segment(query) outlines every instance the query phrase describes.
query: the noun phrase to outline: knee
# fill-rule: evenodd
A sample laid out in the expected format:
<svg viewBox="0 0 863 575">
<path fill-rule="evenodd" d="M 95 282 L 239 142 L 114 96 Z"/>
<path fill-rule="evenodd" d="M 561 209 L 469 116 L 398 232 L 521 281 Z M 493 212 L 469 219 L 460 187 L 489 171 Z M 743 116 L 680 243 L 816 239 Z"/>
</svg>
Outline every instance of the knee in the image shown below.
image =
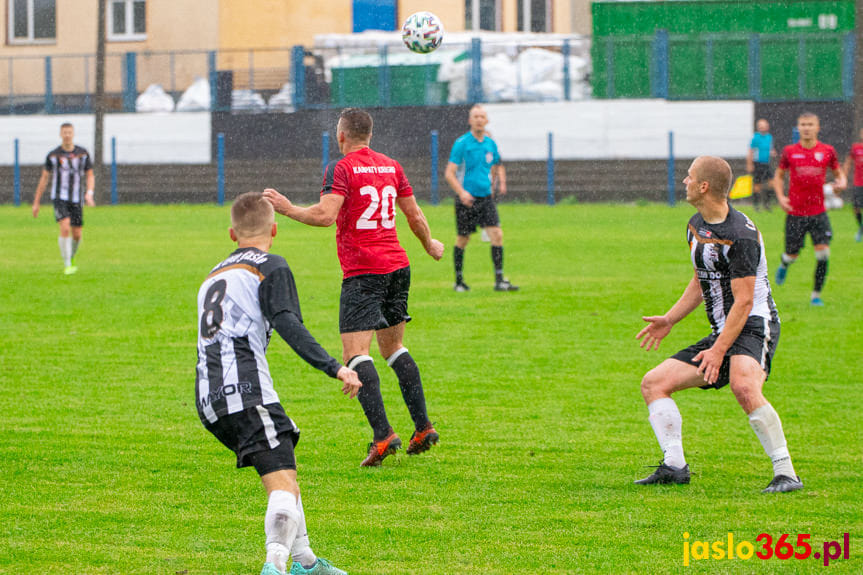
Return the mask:
<svg viewBox="0 0 863 575">
<path fill-rule="evenodd" d="M 827 261 L 830 256 L 830 249 L 828 245 L 827 247 L 823 247 L 815 250 L 815 259 L 818 261 Z"/>
<path fill-rule="evenodd" d="M 665 395 L 667 395 L 662 385 L 662 380 L 658 375 L 655 369 L 649 371 L 643 376 L 640 389 L 645 402 L 649 404 L 654 400 Z"/>
<path fill-rule="evenodd" d="M 762 393 L 761 395 L 760 386 L 755 385 L 749 381 L 742 382 L 732 380 L 730 383 L 731 390 L 740 405 L 746 413 L 749 413 L 764 403 Z"/>
</svg>

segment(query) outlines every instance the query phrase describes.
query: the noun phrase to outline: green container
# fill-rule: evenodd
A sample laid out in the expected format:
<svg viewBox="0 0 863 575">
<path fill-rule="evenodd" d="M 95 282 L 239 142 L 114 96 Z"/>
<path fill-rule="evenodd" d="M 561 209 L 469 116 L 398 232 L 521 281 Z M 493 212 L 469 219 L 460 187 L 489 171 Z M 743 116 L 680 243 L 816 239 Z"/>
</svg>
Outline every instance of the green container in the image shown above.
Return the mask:
<svg viewBox="0 0 863 575">
<path fill-rule="evenodd" d="M 447 84 L 436 81 L 439 66 L 438 62 L 421 65 L 392 65 L 388 66 L 389 84 L 388 94 L 380 92 L 381 70 L 376 66 L 354 66 L 333 68 L 330 89 L 330 100 L 333 105 L 339 107 L 351 106 L 356 107 L 435 105 L 445 104 L 447 96 Z"/>
<path fill-rule="evenodd" d="M 666 2 L 593 2 L 592 85 L 596 98 L 655 98 L 659 73 L 656 58 L 663 48 L 657 41 L 656 30 L 668 31 L 668 97 L 675 99 L 724 99 L 799 100 L 842 99 L 848 96 L 842 80 L 850 78 L 849 40 L 854 28 L 854 0 L 827 1 L 807 0 L 791 2 L 701 0 Z M 750 59 L 755 57 L 761 66 L 750 68 Z"/>
</svg>

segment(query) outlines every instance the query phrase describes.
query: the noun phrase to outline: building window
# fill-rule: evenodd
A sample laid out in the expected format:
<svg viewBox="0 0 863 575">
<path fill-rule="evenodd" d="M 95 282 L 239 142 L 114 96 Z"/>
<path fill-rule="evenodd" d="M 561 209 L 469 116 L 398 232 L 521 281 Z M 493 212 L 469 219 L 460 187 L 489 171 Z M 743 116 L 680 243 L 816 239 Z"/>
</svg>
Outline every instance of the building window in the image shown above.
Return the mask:
<svg viewBox="0 0 863 575">
<path fill-rule="evenodd" d="M 465 30 L 480 30 L 501 31 L 501 19 L 500 0 L 465 0 Z M 474 14 L 478 12 L 479 16 L 475 21 Z"/>
<path fill-rule="evenodd" d="M 8 0 L 8 15 L 8 40 L 10 44 L 41 43 L 52 43 L 56 41 L 56 0 Z"/>
<path fill-rule="evenodd" d="M 108 39 L 114 41 L 136 41 L 146 39 L 146 0 L 109 0 L 109 9 L 107 17 L 107 24 L 108 28 L 107 35 Z"/>
<path fill-rule="evenodd" d="M 552 4 L 551 0 L 518 0 L 517 19 L 517 30 L 527 32 L 551 32 L 551 8 Z M 526 21 L 529 21 L 529 26 L 526 25 Z M 527 12 L 528 16 L 524 17 Z"/>
</svg>

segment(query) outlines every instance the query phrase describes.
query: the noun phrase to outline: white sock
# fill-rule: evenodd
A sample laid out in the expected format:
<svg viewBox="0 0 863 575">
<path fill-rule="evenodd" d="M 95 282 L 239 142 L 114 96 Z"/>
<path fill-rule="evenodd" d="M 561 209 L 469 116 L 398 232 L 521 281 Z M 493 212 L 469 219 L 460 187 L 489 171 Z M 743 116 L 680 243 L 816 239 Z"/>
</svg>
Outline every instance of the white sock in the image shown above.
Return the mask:
<svg viewBox="0 0 863 575">
<path fill-rule="evenodd" d="M 686 463 L 682 447 L 682 419 L 675 402 L 670 398 L 662 398 L 652 402 L 648 405 L 649 415 L 649 421 L 653 429 L 664 455 L 664 463 L 669 466 L 677 468 L 685 467 Z"/>
<path fill-rule="evenodd" d="M 771 404 L 767 403 L 751 412 L 748 417 L 751 426 L 773 464 L 774 476 L 785 475 L 792 478 L 797 477 L 788 451 L 786 441 L 779 416 Z"/>
<path fill-rule="evenodd" d="M 297 505 L 297 499 L 292 493 L 282 490 L 277 490 L 270 493 L 265 520 L 266 546 L 267 555 L 266 561 L 274 564 L 279 571 L 284 573 L 290 553 L 290 549 L 296 536 L 300 515 Z"/>
<path fill-rule="evenodd" d="M 71 256 L 72 248 L 71 237 L 58 236 L 58 243 L 61 255 L 65 266 L 67 267 L 71 265 Z"/>
<path fill-rule="evenodd" d="M 70 259 L 75 257 L 76 254 L 78 250 L 81 240 L 76 240 L 72 237 L 71 248 L 71 254 Z"/>
<path fill-rule="evenodd" d="M 301 497 L 297 498 L 297 506 L 300 516 L 296 537 L 291 548 L 292 561 L 300 562 L 305 569 L 309 569 L 316 563 L 317 558 L 310 546 L 309 540 Z"/>
</svg>

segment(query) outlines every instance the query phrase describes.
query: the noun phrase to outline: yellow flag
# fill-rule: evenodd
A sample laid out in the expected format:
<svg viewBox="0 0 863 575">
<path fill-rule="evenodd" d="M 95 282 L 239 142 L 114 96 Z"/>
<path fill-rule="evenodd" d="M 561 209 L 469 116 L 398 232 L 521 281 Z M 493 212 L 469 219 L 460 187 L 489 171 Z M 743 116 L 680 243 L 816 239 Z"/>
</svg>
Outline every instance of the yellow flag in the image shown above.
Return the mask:
<svg viewBox="0 0 863 575">
<path fill-rule="evenodd" d="M 752 195 L 752 186 L 753 182 L 752 175 L 748 174 L 737 178 L 729 194 L 730 199 L 739 199 L 748 197 Z"/>
</svg>

